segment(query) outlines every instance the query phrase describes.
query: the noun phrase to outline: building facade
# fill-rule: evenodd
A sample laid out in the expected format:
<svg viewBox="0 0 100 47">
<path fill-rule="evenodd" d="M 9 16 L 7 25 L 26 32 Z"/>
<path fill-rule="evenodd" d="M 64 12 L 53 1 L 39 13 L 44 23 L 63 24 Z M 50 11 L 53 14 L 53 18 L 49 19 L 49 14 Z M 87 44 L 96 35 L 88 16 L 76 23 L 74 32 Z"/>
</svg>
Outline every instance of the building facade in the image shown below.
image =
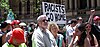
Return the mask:
<svg viewBox="0 0 100 47">
<path fill-rule="evenodd" d="M 74 18 L 78 16 L 80 16 L 84 17 L 89 16 L 90 12 L 91 9 L 95 9 L 96 11 L 96 15 L 100 15 L 99 13 L 100 11 L 100 0 L 9 0 L 9 3 L 10 7 L 17 16 L 17 18 L 25 21 L 35 21 L 38 15 L 41 14 L 42 10 L 41 12 L 41 2 L 44 2 L 42 1 L 47 2 L 61 4 L 65 5 L 66 9 L 66 18 L 70 18 L 68 17 Z M 0 14 L 3 15 L 4 11 L 2 9 Z M 37 9 L 38 7 L 40 7 L 38 11 Z M 39 6 L 38 5 L 39 2 Z"/>
</svg>

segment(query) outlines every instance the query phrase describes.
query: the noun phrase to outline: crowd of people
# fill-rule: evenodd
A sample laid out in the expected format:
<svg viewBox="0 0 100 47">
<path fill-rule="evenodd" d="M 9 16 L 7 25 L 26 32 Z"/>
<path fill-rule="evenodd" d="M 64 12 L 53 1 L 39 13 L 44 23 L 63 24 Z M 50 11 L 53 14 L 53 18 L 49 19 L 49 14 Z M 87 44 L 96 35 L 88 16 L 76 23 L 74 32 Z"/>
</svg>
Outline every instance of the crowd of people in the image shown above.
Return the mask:
<svg viewBox="0 0 100 47">
<path fill-rule="evenodd" d="M 82 21 L 84 21 L 82 17 L 77 17 L 76 19 L 72 19 L 67 22 L 69 24 L 66 24 L 63 28 L 59 28 L 59 25 L 56 23 L 52 21 L 53 22 L 48 22 L 47 18 L 49 18 L 45 15 L 40 15 L 37 19 L 37 24 L 33 23 L 35 22 L 28 23 L 30 24 L 20 21 L 21 20 L 16 20 L 10 21 L 12 20 L 7 20 L 1 23 L 0 26 L 0 47 L 99 47 L 100 45 L 100 18 L 99 16 L 95 16 L 95 12 L 91 12 L 91 13 L 89 18 L 90 19 L 85 22 Z"/>
</svg>

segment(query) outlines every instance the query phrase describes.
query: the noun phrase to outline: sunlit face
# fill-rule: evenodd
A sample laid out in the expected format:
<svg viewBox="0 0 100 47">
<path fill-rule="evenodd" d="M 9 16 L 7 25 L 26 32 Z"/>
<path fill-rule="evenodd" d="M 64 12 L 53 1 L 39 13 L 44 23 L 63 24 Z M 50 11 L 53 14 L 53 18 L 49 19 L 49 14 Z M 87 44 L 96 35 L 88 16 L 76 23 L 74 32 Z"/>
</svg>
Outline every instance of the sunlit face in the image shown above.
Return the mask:
<svg viewBox="0 0 100 47">
<path fill-rule="evenodd" d="M 39 24 L 42 28 L 46 29 L 48 25 L 48 21 L 47 21 L 46 17 L 42 17 L 39 23 Z"/>
<path fill-rule="evenodd" d="M 75 29 L 75 33 L 78 37 L 79 36 L 83 33 L 77 28 Z"/>
<path fill-rule="evenodd" d="M 51 33 L 54 35 L 52 36 L 57 36 L 57 32 L 60 30 L 55 26 L 52 26 L 51 29 Z"/>
<path fill-rule="evenodd" d="M 91 30 L 91 25 L 89 24 L 87 24 L 85 28 L 87 29 L 85 30 L 90 32 Z"/>
</svg>

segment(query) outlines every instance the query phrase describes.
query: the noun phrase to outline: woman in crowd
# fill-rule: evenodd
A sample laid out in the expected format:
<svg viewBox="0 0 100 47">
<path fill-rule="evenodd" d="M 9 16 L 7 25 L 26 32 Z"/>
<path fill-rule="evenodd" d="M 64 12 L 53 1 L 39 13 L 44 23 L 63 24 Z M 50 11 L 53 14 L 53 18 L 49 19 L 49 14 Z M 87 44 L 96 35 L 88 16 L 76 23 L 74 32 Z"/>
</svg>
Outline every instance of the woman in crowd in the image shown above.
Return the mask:
<svg viewBox="0 0 100 47">
<path fill-rule="evenodd" d="M 82 24 L 78 26 L 75 30 L 75 32 L 72 39 L 70 44 L 69 47 L 71 47 L 75 46 L 76 47 L 76 46 L 83 47 L 98 47 L 98 43 L 96 38 L 91 32 L 91 25 L 87 23 L 86 24 Z M 75 40 L 76 36 L 78 36 L 78 38 L 75 43 Z"/>
<path fill-rule="evenodd" d="M 95 35 L 92 34 L 91 29 L 91 24 L 87 23 L 85 24 L 86 34 L 87 34 L 86 39 L 90 39 L 88 40 L 89 42 L 89 46 L 92 47 L 93 46 L 94 47 L 98 47 L 98 43 L 96 38 Z M 86 40 L 86 42 L 87 42 L 87 41 Z M 87 44 L 86 45 L 87 47 Z"/>
<path fill-rule="evenodd" d="M 57 24 L 53 22 L 50 22 L 48 28 L 51 32 L 56 40 L 56 42 L 58 46 L 59 47 L 65 47 L 65 44 L 63 39 L 63 35 L 59 34 L 58 35 L 59 28 Z"/>
</svg>

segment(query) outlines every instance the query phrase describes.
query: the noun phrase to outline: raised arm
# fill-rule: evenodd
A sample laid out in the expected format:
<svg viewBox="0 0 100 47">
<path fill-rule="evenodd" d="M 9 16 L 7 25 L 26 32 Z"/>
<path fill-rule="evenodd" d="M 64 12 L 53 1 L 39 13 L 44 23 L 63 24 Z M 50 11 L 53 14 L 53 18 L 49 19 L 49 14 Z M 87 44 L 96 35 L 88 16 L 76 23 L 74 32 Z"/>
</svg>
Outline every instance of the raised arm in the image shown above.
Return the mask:
<svg viewBox="0 0 100 47">
<path fill-rule="evenodd" d="M 88 22 L 88 23 L 92 24 L 92 20 L 94 15 L 95 15 L 95 10 L 91 10 L 90 15 Z"/>
</svg>

